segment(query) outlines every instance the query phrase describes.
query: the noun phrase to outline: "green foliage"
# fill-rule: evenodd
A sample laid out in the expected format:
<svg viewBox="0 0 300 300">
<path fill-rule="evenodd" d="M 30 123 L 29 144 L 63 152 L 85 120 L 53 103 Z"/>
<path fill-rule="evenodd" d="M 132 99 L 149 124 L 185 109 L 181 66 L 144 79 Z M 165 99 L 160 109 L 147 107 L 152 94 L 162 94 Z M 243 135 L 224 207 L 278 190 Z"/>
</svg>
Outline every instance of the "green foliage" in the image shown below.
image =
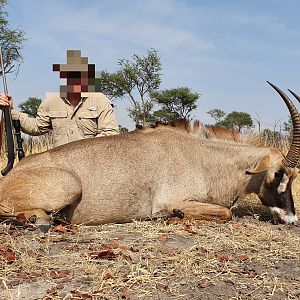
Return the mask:
<svg viewBox="0 0 300 300">
<path fill-rule="evenodd" d="M 289 139 L 290 138 L 286 136 L 277 131 L 272 130 L 267 128 L 268 129 L 264 129 L 260 134 L 261 138 L 265 145 L 278 148 L 283 148 L 288 144 L 290 143 Z"/>
<path fill-rule="evenodd" d="M 235 128 L 235 127 L 239 130 L 237 131 L 241 131 L 242 128 L 246 128 L 248 129 L 252 127 L 253 127 L 253 121 L 251 117 L 248 113 L 242 112 L 238 112 L 234 111 L 230 113 L 224 118 L 224 119 L 219 122 L 216 123 L 216 125 L 221 126 L 228 128 Z"/>
<path fill-rule="evenodd" d="M 124 127 L 120 125 L 119 124 L 119 129 L 120 133 L 125 133 L 129 132 L 128 128 Z"/>
<path fill-rule="evenodd" d="M 122 97 L 125 93 L 124 89 L 121 88 L 121 83 L 120 85 L 121 78 L 119 73 L 109 73 L 106 71 L 100 71 L 102 72 L 97 72 L 96 76 L 95 85 L 96 92 L 101 92 L 107 96 L 111 101 L 115 98 L 117 98 Z"/>
<path fill-rule="evenodd" d="M 161 81 L 161 63 L 157 51 L 152 49 L 148 51 L 146 56 L 141 56 L 134 54 L 131 60 L 127 59 L 120 59 L 118 63 L 121 68 L 116 73 L 111 73 L 104 71 L 97 73 L 96 84 L 96 90 L 104 93 L 110 98 L 120 98 L 126 95 L 130 99 L 131 105 L 128 109 L 130 118 L 138 125 L 149 123 L 153 123 L 157 119 L 161 121 L 168 121 L 180 118 L 191 119 L 190 113 L 197 107 L 196 103 L 200 95 L 197 93 L 193 93 L 188 87 L 181 87 L 158 92 Z M 153 113 L 155 104 L 161 105 L 161 108 Z"/>
<path fill-rule="evenodd" d="M 127 95 L 131 102 L 131 106 L 129 109 L 129 114 L 136 124 L 144 124 L 151 121 L 152 117 L 151 112 L 153 108 L 153 102 L 150 97 L 150 93 L 158 89 L 161 82 L 161 63 L 157 51 L 152 49 L 148 51 L 146 56 L 141 56 L 134 54 L 131 60 L 125 59 L 120 59 L 118 63 L 121 69 L 115 73 L 101 72 L 98 76 L 97 90 L 100 90 L 114 98 L 118 98 Z"/>
<path fill-rule="evenodd" d="M 224 118 L 226 115 L 226 113 L 225 112 L 221 110 L 216 108 L 217 109 L 213 109 L 207 112 L 211 117 L 215 119 L 216 123 L 221 122 Z"/>
<path fill-rule="evenodd" d="M 151 113 L 151 111 L 153 107 L 153 103 L 149 102 L 142 105 L 141 103 L 137 103 L 134 107 L 128 108 L 129 115 L 132 120 L 137 124 L 135 125 L 141 125 L 141 124 L 145 125 L 147 123 L 152 123 L 156 120 L 155 119 Z"/>
<path fill-rule="evenodd" d="M 289 117 L 288 121 L 283 123 L 283 131 L 285 131 L 288 135 L 292 136 L 293 128 L 292 119 L 293 118 Z"/>
<path fill-rule="evenodd" d="M 22 58 L 20 54 L 20 50 L 22 49 L 23 44 L 26 40 L 24 31 L 19 28 L 13 29 L 9 28 L 9 23 L 7 19 L 7 13 L 4 7 L 8 4 L 8 0 L 0 0 L 0 45 L 2 49 L 5 73 L 9 73 L 14 71 L 17 72 L 19 66 L 22 61 Z M 1 69 L 0 75 L 3 73 Z"/>
<path fill-rule="evenodd" d="M 158 92 L 159 91 L 155 91 L 151 93 L 151 98 L 158 104 L 162 105 L 162 109 L 158 110 L 153 114 L 161 120 L 168 121 L 178 119 L 187 119 L 187 120 L 191 119 L 190 113 L 197 108 L 196 102 L 199 98 L 200 95 L 197 93 L 193 93 L 189 88 L 185 87 L 179 87 L 177 88 L 169 89 Z"/>
<path fill-rule="evenodd" d="M 37 114 L 38 107 L 39 107 L 42 101 L 42 99 L 33 97 L 29 97 L 27 100 L 18 105 L 19 108 L 21 112 L 23 112 L 27 114 L 31 117 L 35 118 Z"/>
<path fill-rule="evenodd" d="M 152 114 L 154 120 L 156 121 L 163 122 L 167 122 L 178 119 L 178 114 L 167 109 L 163 108 L 156 111 Z"/>
<path fill-rule="evenodd" d="M 216 120 L 216 121 L 215 125 L 224 127 L 229 128 L 237 128 L 239 132 L 241 129 L 245 128 L 249 129 L 249 128 L 253 127 L 253 121 L 249 113 L 243 112 L 238 112 L 234 111 L 228 114 L 221 110 L 216 108 L 211 110 L 207 112 L 210 116 Z"/>
<path fill-rule="evenodd" d="M 130 114 L 133 118 L 136 124 L 145 124 L 151 121 L 151 115 L 150 113 L 153 107 L 153 104 L 149 94 L 159 88 L 161 81 L 160 75 L 161 67 L 161 62 L 156 50 L 149 50 L 147 56 L 140 56 L 136 54 L 133 55 L 133 60 L 123 59 L 119 60 L 119 64 L 122 68 L 119 74 L 119 84 L 128 95 L 132 103 L 132 107 L 130 110 Z"/>
</svg>

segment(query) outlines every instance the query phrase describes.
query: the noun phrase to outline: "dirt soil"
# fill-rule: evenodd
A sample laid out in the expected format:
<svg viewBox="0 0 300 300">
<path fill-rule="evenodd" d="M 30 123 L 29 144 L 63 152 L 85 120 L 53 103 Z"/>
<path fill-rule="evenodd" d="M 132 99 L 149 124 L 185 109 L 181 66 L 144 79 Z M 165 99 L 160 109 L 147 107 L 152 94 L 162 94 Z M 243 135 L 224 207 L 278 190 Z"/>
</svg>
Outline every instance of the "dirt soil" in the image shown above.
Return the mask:
<svg viewBox="0 0 300 300">
<path fill-rule="evenodd" d="M 22 299 L 26 300 L 41 299 L 119 299 L 131 300 L 138 299 L 150 300 L 199 299 L 209 300 L 224 299 L 270 299 L 274 300 L 291 299 L 300 299 L 300 227 L 296 225 L 273 225 L 269 216 L 259 203 L 251 204 L 253 198 L 249 197 L 245 205 L 238 206 L 233 210 L 236 215 L 231 222 L 224 224 L 186 221 L 176 224 L 162 220 L 137 222 L 126 224 L 110 224 L 92 227 L 84 226 L 59 225 L 53 226 L 49 232 L 43 233 L 30 224 L 18 226 L 12 222 L 3 222 L 0 226 L 0 299 Z M 22 220 L 18 220 L 18 225 L 22 224 Z"/>
</svg>

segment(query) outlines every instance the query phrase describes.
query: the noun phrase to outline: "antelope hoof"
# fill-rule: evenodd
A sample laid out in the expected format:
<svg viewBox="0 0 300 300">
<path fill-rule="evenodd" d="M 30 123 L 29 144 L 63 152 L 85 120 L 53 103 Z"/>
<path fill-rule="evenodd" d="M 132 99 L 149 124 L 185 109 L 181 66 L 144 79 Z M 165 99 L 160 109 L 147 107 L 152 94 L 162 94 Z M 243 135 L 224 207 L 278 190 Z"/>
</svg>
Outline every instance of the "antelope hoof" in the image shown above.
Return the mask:
<svg viewBox="0 0 300 300">
<path fill-rule="evenodd" d="M 39 218 L 35 215 L 32 215 L 28 220 L 29 222 L 36 225 L 37 229 L 38 229 L 43 233 L 47 233 L 49 230 L 51 226 L 49 221 L 47 220 L 41 219 L 43 218 Z"/>
<path fill-rule="evenodd" d="M 181 219 L 185 218 L 184 217 L 184 212 L 180 210 L 176 209 L 173 209 L 173 212 L 172 217 L 177 217 Z"/>
<path fill-rule="evenodd" d="M 37 229 L 43 233 L 47 233 L 50 229 L 51 226 L 50 223 L 48 223 L 44 222 L 46 223 L 37 224 Z"/>
<path fill-rule="evenodd" d="M 47 233 L 50 229 L 51 226 L 50 221 L 42 219 L 43 218 L 36 218 L 35 220 L 35 224 L 38 230 L 43 233 Z"/>
</svg>

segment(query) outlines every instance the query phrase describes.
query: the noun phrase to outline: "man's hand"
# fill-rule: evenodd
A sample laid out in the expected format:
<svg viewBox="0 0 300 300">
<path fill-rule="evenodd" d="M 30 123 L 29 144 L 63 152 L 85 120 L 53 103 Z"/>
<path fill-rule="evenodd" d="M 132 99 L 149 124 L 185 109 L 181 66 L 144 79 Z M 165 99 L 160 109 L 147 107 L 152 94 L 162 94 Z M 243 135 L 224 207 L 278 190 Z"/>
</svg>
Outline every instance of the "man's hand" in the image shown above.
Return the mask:
<svg viewBox="0 0 300 300">
<path fill-rule="evenodd" d="M 4 107 L 5 106 L 10 106 L 12 109 L 13 105 L 13 100 L 12 96 L 4 94 L 0 94 L 0 106 Z"/>
</svg>

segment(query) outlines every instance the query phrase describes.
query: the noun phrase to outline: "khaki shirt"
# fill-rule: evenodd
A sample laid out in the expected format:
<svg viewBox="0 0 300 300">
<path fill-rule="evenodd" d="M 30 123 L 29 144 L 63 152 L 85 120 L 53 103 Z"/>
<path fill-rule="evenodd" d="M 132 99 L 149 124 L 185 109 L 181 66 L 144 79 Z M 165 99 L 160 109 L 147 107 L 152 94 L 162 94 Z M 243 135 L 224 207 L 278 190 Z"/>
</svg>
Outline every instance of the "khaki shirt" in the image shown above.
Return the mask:
<svg viewBox="0 0 300 300">
<path fill-rule="evenodd" d="M 119 127 L 113 109 L 112 105 L 108 98 L 103 93 L 82 93 L 82 97 L 77 107 L 74 110 L 67 98 L 60 98 L 60 93 L 49 93 L 38 109 L 36 118 L 29 117 L 26 113 L 21 113 L 12 108 L 12 119 L 20 119 L 21 130 L 27 134 L 32 135 L 40 135 L 53 130 L 53 137 L 54 147 L 76 140 L 92 137 L 98 137 L 102 136 L 115 135 L 119 133 Z"/>
</svg>

